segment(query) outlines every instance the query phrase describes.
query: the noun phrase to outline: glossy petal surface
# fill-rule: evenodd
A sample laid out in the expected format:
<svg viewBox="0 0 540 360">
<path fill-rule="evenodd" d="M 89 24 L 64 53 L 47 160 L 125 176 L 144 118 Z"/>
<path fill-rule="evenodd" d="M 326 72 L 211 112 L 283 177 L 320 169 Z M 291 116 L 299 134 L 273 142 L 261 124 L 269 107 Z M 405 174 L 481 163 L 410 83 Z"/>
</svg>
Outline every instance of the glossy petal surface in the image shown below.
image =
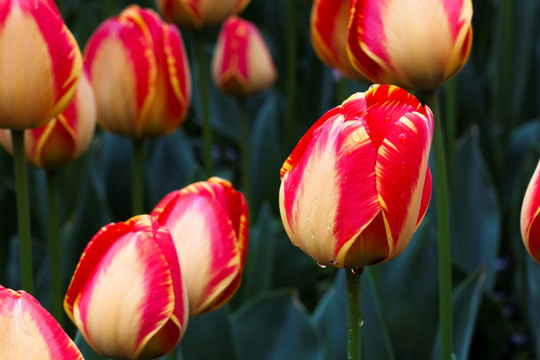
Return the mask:
<svg viewBox="0 0 540 360">
<path fill-rule="evenodd" d="M 528 186 L 522 203 L 520 225 L 522 238 L 525 246 L 530 255 L 540 264 L 540 223 L 539 219 L 540 209 L 540 162 L 539 162 L 531 179 Z"/>
</svg>

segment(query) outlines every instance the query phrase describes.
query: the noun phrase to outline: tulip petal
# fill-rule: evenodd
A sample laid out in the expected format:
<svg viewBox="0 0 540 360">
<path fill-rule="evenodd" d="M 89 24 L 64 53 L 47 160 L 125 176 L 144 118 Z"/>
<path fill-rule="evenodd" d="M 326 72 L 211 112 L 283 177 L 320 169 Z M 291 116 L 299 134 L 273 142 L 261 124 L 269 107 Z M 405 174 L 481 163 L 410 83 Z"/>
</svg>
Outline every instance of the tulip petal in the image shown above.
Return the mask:
<svg viewBox="0 0 540 360">
<path fill-rule="evenodd" d="M 431 137 L 427 118 L 419 113 L 408 113 L 400 119 L 389 132 L 379 149 L 376 168 L 377 178 L 377 188 L 386 224 L 391 235 L 391 252 L 390 259 L 400 254 L 407 245 L 416 228 L 423 196 L 423 186 L 425 182 Z"/>
<path fill-rule="evenodd" d="M 14 291 L 0 286 L 0 348 L 2 352 L 1 357 L 5 359 L 21 359 L 82 360 L 83 357 L 75 345 L 52 316 L 30 295 L 23 291 Z"/>
<path fill-rule="evenodd" d="M 540 212 L 540 161 L 539 161 L 530 181 L 523 199 L 520 218 L 520 226 L 522 239 L 527 250 L 532 257 L 540 264 L 540 222 L 538 221 Z"/>
<path fill-rule="evenodd" d="M 420 209 L 416 225 L 417 229 L 424 217 L 428 207 L 430 201 L 432 189 L 432 178 L 429 165 L 426 170 L 426 176 L 424 181 L 422 198 L 421 200 Z"/>
<path fill-rule="evenodd" d="M 97 351 L 109 357 L 128 357 L 134 360 L 142 352 L 146 343 L 169 319 L 174 309 L 175 297 L 170 266 L 152 235 L 157 230 L 148 216 L 141 216 L 124 223 L 112 224 L 99 231 L 86 248 L 77 267 L 65 299 L 66 312 L 78 327 L 86 340 Z M 136 229 L 147 231 L 132 231 Z"/>
</svg>

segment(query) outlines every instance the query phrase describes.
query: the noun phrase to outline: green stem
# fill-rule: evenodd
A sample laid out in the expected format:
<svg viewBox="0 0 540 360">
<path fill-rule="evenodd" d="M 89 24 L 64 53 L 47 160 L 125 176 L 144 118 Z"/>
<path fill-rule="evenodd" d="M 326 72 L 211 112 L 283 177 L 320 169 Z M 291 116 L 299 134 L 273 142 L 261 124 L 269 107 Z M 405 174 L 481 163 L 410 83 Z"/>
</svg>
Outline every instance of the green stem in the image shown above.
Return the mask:
<svg viewBox="0 0 540 360">
<path fill-rule="evenodd" d="M 133 156 L 132 160 L 133 168 L 133 178 L 132 197 L 133 215 L 139 215 L 144 213 L 144 180 L 143 157 L 143 141 L 138 139 L 133 141 Z"/>
<path fill-rule="evenodd" d="M 297 91 L 296 81 L 297 75 L 297 34 L 296 25 L 298 20 L 297 15 L 297 7 L 298 0 L 287 0 L 287 81 L 285 130 L 285 141 L 284 148 L 285 154 L 289 154 L 296 142 L 295 135 L 296 126 L 295 117 L 295 109 L 296 107 L 295 98 Z"/>
<path fill-rule="evenodd" d="M 452 179 L 453 159 L 453 146 L 456 134 L 457 116 L 458 103 L 457 94 L 457 79 L 453 78 L 445 85 L 445 108 L 446 142 L 447 167 L 449 179 Z"/>
<path fill-rule="evenodd" d="M 49 243 L 49 247 L 51 266 L 51 281 L 53 305 L 52 308 L 52 314 L 60 325 L 63 326 L 63 306 L 62 283 L 61 254 L 59 227 L 58 204 L 58 172 L 55 170 L 46 171 L 47 177 L 47 186 L 49 218 L 49 232 L 50 236 Z"/>
<path fill-rule="evenodd" d="M 338 99 L 337 103 L 339 104 L 346 100 L 348 98 L 348 94 L 347 83 L 348 82 L 347 77 L 346 77 L 342 75 L 338 82 Z"/>
<path fill-rule="evenodd" d="M 346 270 L 347 302 L 347 322 L 348 330 L 347 328 L 348 340 L 348 360 L 361 360 L 361 327 L 363 323 L 363 319 L 361 313 L 361 270 L 356 271 Z"/>
<path fill-rule="evenodd" d="M 12 130 L 13 153 L 16 188 L 17 216 L 18 221 L 20 264 L 21 288 L 30 293 L 33 293 L 33 266 L 31 240 L 30 209 L 29 208 L 28 189 L 25 158 L 24 130 Z"/>
<path fill-rule="evenodd" d="M 251 185 L 250 176 L 250 145 L 249 141 L 250 137 L 249 122 L 247 114 L 247 108 L 245 98 L 238 99 L 239 111 L 239 123 L 241 152 L 242 172 L 242 186 L 245 198 L 248 205 L 248 209 L 250 210 L 250 215 L 252 215 L 251 209 L 252 209 Z"/>
<path fill-rule="evenodd" d="M 210 114 L 210 104 L 208 82 L 209 77 L 204 48 L 204 39 L 202 31 L 198 30 L 195 34 L 196 54 L 199 72 L 199 83 L 201 102 L 203 141 L 203 151 L 204 167 L 207 179 L 213 175 L 213 163 L 211 151 L 212 145 L 212 134 Z"/>
<path fill-rule="evenodd" d="M 442 128 L 440 120 L 438 99 L 436 89 L 425 93 L 426 102 L 433 112 L 435 122 L 434 126 L 433 149 L 435 168 L 434 178 L 435 182 L 437 225 L 439 269 L 439 321 L 441 341 L 440 352 L 440 360 L 450 360 L 452 353 L 452 306 L 451 297 L 452 285 L 451 262 L 450 230 L 449 223 L 449 206 L 445 157 L 445 150 L 443 142 Z"/>
<path fill-rule="evenodd" d="M 170 360 L 177 360 L 178 356 L 178 347 L 177 345 L 174 349 L 169 352 L 166 358 Z"/>
<path fill-rule="evenodd" d="M 388 359 L 392 360 L 396 360 L 395 353 L 393 347 L 384 315 L 382 309 L 381 305 L 381 301 L 377 287 L 376 287 L 372 272 L 369 266 L 366 271 L 367 278 L 372 290 L 372 295 L 374 300 L 374 304 L 376 315 L 379 321 L 385 345 L 387 351 Z"/>
</svg>

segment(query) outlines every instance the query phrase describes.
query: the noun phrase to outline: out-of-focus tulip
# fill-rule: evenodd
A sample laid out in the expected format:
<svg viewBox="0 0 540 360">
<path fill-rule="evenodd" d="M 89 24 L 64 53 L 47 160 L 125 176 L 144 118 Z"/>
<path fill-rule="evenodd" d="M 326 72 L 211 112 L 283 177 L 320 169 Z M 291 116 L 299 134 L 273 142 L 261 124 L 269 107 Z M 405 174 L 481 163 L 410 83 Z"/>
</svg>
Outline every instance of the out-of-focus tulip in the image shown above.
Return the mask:
<svg viewBox="0 0 540 360">
<path fill-rule="evenodd" d="M 351 9 L 348 36 L 348 45 L 350 60 L 355 68 L 373 82 L 399 85 L 406 88 L 422 90 L 431 90 L 439 87 L 459 72 L 468 59 L 472 41 L 472 27 L 471 22 L 473 10 L 471 0 L 391 0 L 387 1 L 369 0 L 351 0 Z"/>
<path fill-rule="evenodd" d="M 7 128 L 17 130 L 40 127 L 64 110 L 73 97 L 82 69 L 82 60 L 80 50 L 75 39 L 65 25 L 53 0 L 8 0 L 1 3 L 0 10 L 0 88 L 0 128 Z"/>
<path fill-rule="evenodd" d="M 39 303 L 34 297 L 23 291 L 16 291 L 0 286 L 0 346 L 1 352 L 0 359 L 15 359 L 82 360 L 83 358 L 76 346 L 56 321 Z"/>
<path fill-rule="evenodd" d="M 366 81 L 365 77 L 354 68 L 349 59 L 347 51 L 347 37 L 343 34 L 347 33 L 349 18 L 350 0 L 315 0 L 313 4 L 311 12 L 310 25 L 311 40 L 315 51 L 318 56 L 324 63 L 333 68 L 337 69 L 346 76 L 354 80 L 361 81 Z"/>
<path fill-rule="evenodd" d="M 540 193 L 540 162 L 539 162 L 527 188 L 522 205 L 520 223 L 522 239 L 527 250 L 534 260 L 540 264 Z"/>
<path fill-rule="evenodd" d="M 140 215 L 121 223 L 110 224 L 102 228 L 92 239 L 84 251 L 78 264 L 65 297 L 64 308 L 90 346 L 97 352 L 105 356 L 117 359 L 147 359 L 160 356 L 170 351 L 178 344 L 186 329 L 188 318 L 187 294 L 185 290 L 173 241 L 169 232 L 160 226 L 149 215 Z"/>
<path fill-rule="evenodd" d="M 59 115 L 40 128 L 25 130 L 25 145 L 26 161 L 31 165 L 47 170 L 57 169 L 74 160 L 85 152 L 89 146 L 93 137 L 96 123 L 96 108 L 94 94 L 86 74 L 84 72 L 80 79 L 75 97 L 65 110 Z M 12 153 L 11 130 L 1 130 L 0 135 L 0 142 L 8 151 Z"/>
<path fill-rule="evenodd" d="M 252 23 L 233 15 L 222 26 L 212 60 L 212 74 L 214 82 L 221 91 L 229 95 L 243 97 L 264 89 L 272 85 L 276 78 L 276 69 L 269 51 L 263 38 L 256 26 Z"/>
<path fill-rule="evenodd" d="M 308 130 L 284 164 L 281 173 L 282 180 L 279 197 L 281 217 L 285 228 L 292 242 L 320 264 L 344 268 L 362 268 L 367 265 L 383 262 L 398 256 L 405 248 L 426 212 L 431 193 L 431 175 L 427 164 L 433 129 L 433 116 L 428 106 L 422 106 L 417 99 L 406 91 L 395 86 L 382 85 L 371 87 L 367 92 L 354 94 L 341 105 L 329 111 Z"/>
<path fill-rule="evenodd" d="M 227 18 L 232 15 L 240 12 L 249 4 L 250 0 L 156 0 L 157 5 L 159 10 L 167 20 L 176 23 L 180 28 L 199 29 L 206 26 L 218 24 L 222 22 Z"/>
<path fill-rule="evenodd" d="M 98 124 L 106 130 L 116 134 L 138 139 L 157 137 L 171 133 L 179 127 L 185 118 L 191 98 L 191 77 L 183 41 L 179 32 L 175 26 L 164 23 L 154 11 L 131 5 L 118 16 L 107 20 L 100 25 L 87 44 L 84 55 L 96 96 L 98 113 Z"/>
<path fill-rule="evenodd" d="M 169 229 L 173 237 L 188 292 L 191 316 L 193 316 L 212 311 L 220 307 L 230 299 L 239 287 L 246 259 L 248 238 L 248 211 L 244 196 L 233 188 L 229 182 L 214 176 L 207 181 L 195 183 L 183 189 L 167 194 L 151 213 L 161 225 Z"/>
</svg>

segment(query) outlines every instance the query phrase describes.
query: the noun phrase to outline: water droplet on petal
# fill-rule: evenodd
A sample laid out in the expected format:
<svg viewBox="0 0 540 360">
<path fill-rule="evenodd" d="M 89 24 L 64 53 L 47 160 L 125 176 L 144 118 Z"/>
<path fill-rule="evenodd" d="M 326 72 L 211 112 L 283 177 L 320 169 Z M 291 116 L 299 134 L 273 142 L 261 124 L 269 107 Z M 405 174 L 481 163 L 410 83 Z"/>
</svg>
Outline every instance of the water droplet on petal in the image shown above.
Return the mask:
<svg viewBox="0 0 540 360">
<path fill-rule="evenodd" d="M 327 267 L 326 265 L 320 264 L 319 263 L 317 264 L 320 268 L 324 268 L 323 269 Z"/>
<path fill-rule="evenodd" d="M 380 85 L 378 84 L 373 84 L 368 88 L 371 89 L 372 89 Z"/>
<path fill-rule="evenodd" d="M 315 199 L 315 203 L 318 204 L 319 203 L 319 199 L 317 196 Z"/>
<path fill-rule="evenodd" d="M 352 271 L 351 272 L 355 275 L 361 275 L 363 271 L 363 268 L 357 267 L 353 267 L 349 269 Z"/>
<path fill-rule="evenodd" d="M 343 183 L 347 183 L 348 182 L 348 178 L 346 175 L 343 180 Z"/>
<path fill-rule="evenodd" d="M 365 325 L 364 324 L 364 320 L 362 318 L 360 325 L 361 326 Z"/>
<path fill-rule="evenodd" d="M 331 264 L 336 265 L 338 264 L 337 260 L 335 259 L 331 259 L 330 262 Z"/>
<path fill-rule="evenodd" d="M 310 174 L 310 170 L 307 170 L 306 173 L 307 176 L 311 175 Z"/>
<path fill-rule="evenodd" d="M 332 226 L 331 228 L 330 222 L 328 222 L 326 228 L 326 229 L 330 231 L 331 229 L 332 231 Z"/>
<path fill-rule="evenodd" d="M 352 151 L 349 151 L 348 154 L 348 156 L 352 156 Z"/>
<path fill-rule="evenodd" d="M 311 238 L 314 239 L 315 239 L 315 235 L 314 231 L 311 231 Z"/>
<path fill-rule="evenodd" d="M 352 135 L 352 140 L 355 142 L 359 142 L 360 140 L 360 134 L 359 136 L 358 131 L 354 131 Z"/>
<path fill-rule="evenodd" d="M 406 168 L 406 164 L 404 160 L 401 165 L 402 169 L 405 170 Z"/>
<path fill-rule="evenodd" d="M 408 141 L 408 137 L 406 133 L 401 133 L 399 136 L 399 138 L 400 142 L 404 145 L 406 145 Z"/>
<path fill-rule="evenodd" d="M 391 116 L 386 116 L 384 120 L 386 121 L 384 122 L 390 122 L 392 118 Z"/>
</svg>

